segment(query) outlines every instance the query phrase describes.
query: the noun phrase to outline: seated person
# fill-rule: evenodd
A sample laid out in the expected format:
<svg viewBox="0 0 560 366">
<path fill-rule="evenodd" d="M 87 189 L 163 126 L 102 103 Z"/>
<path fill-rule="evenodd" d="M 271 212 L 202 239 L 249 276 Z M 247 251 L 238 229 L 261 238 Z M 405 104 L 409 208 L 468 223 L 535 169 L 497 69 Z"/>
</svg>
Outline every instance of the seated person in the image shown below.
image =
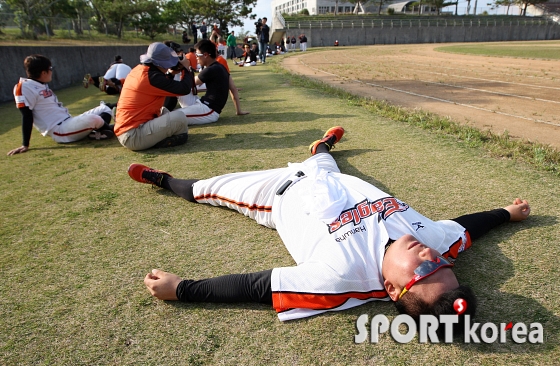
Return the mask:
<svg viewBox="0 0 560 366">
<path fill-rule="evenodd" d="M 120 94 L 123 85 L 127 75 L 129 74 L 131 70 L 130 66 L 124 64 L 121 56 L 115 56 L 115 60 L 103 76 L 98 75 L 93 78 L 89 73 L 84 76 L 83 84 L 85 88 L 88 88 L 90 84 L 91 84 L 110 95 Z"/>
<path fill-rule="evenodd" d="M 243 61 L 237 62 L 235 62 L 236 65 L 243 66 L 255 66 L 257 63 L 257 55 L 258 53 L 254 46 L 251 50 L 250 45 L 246 44 L 243 47 L 244 52 L 240 58 Z"/>
<path fill-rule="evenodd" d="M 273 56 L 274 54 L 269 44 L 268 46 L 267 44 L 266 49 L 266 56 Z"/>
<path fill-rule="evenodd" d="M 190 46 L 189 51 L 186 55 L 185 53 L 185 57 L 189 60 L 191 68 L 196 71 L 199 71 L 200 69 L 200 65 L 198 65 L 198 63 L 195 52 L 195 48 Z"/>
<path fill-rule="evenodd" d="M 187 78 L 177 81 L 167 75 L 180 63 L 184 67 L 189 67 L 191 63 L 185 58 L 180 60 L 175 51 L 161 42 L 156 42 L 149 45 L 147 53 L 140 56 L 140 63 L 130 73 L 122 90 L 119 100 L 115 124 L 115 133 L 120 143 L 125 147 L 131 150 L 142 150 L 154 147 L 165 147 L 174 146 L 186 143 L 188 136 L 187 118 L 183 112 L 177 110 L 169 112 L 162 110 L 165 98 L 169 96 L 180 96 L 189 94 L 193 85 L 192 78 Z"/>
<path fill-rule="evenodd" d="M 226 69 L 229 74 L 230 72 L 229 66 L 227 62 L 227 61 L 220 53 L 220 48 L 221 47 L 217 46 L 217 54 L 216 61 L 223 65 Z M 207 89 L 205 84 L 203 83 L 201 84 L 196 86 L 198 92 L 205 92 Z"/>
<path fill-rule="evenodd" d="M 188 125 L 212 123 L 217 121 L 222 110 L 227 102 L 228 96 L 228 89 L 234 104 L 237 115 L 244 115 L 250 113 L 241 110 L 239 100 L 238 91 L 228 71 L 217 59 L 217 52 L 215 44 L 208 40 L 202 40 L 195 45 L 196 53 L 199 63 L 203 68 L 198 75 L 193 78 L 196 86 L 206 84 L 206 94 L 200 98 L 193 93 L 188 95 L 177 97 L 182 108 L 177 110 L 183 112 L 187 119 Z"/>
<path fill-rule="evenodd" d="M 26 57 L 23 64 L 28 78 L 21 78 L 14 88 L 14 96 L 16 104 L 22 115 L 22 146 L 8 151 L 7 156 L 25 152 L 29 150 L 31 134 L 33 126 L 44 136 L 50 136 L 56 143 L 67 143 L 80 140 L 89 135 L 96 139 L 103 139 L 113 135 L 112 128 L 109 124 L 112 118 L 112 111 L 113 105 L 103 103 L 99 106 L 74 117 L 70 115 L 67 108 L 62 105 L 53 91 L 49 88 L 48 83 L 52 80 L 53 68 L 50 60 L 44 56 L 36 54 Z"/>
</svg>

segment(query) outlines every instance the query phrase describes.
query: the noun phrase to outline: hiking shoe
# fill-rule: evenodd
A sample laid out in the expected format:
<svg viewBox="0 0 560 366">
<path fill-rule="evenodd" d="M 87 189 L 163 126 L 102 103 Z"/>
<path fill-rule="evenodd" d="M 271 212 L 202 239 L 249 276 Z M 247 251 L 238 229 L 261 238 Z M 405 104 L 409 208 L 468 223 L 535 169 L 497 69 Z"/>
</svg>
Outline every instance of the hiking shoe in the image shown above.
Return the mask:
<svg viewBox="0 0 560 366">
<path fill-rule="evenodd" d="M 151 184 L 160 187 L 164 176 L 171 177 L 171 175 L 165 172 L 153 169 L 141 164 L 135 164 L 130 165 L 128 169 L 128 173 L 131 178 L 137 182 Z"/>
<path fill-rule="evenodd" d="M 319 144 L 323 143 L 327 146 L 329 151 L 333 149 L 336 143 L 340 141 L 345 131 L 341 126 L 336 126 L 329 129 L 325 134 L 321 140 L 314 141 L 309 147 L 312 156 L 316 154 L 316 150 Z"/>
<path fill-rule="evenodd" d="M 84 88 L 88 88 L 90 84 L 91 76 L 88 72 L 87 75 L 86 73 L 83 79 L 83 84 Z"/>
<path fill-rule="evenodd" d="M 182 134 L 174 135 L 166 138 L 151 147 L 154 148 L 164 148 L 177 146 L 182 145 L 186 143 L 188 139 L 188 133 L 184 133 Z"/>
<path fill-rule="evenodd" d="M 99 87 L 100 91 L 105 92 L 106 87 L 104 79 L 101 75 L 99 78 Z"/>
</svg>

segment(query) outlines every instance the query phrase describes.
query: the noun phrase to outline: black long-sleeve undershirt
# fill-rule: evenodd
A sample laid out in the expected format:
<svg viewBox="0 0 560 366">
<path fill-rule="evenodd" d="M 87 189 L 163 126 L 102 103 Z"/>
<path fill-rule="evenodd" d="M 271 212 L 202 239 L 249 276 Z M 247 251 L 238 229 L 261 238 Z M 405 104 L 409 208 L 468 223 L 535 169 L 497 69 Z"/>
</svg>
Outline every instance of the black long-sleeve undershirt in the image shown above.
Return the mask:
<svg viewBox="0 0 560 366">
<path fill-rule="evenodd" d="M 26 106 L 19 108 L 22 115 L 22 146 L 30 147 L 29 146 L 33 125 L 33 120 L 34 122 L 32 111 Z"/>
<path fill-rule="evenodd" d="M 224 275 L 219 277 L 201 280 L 183 280 L 177 287 L 176 294 L 179 300 L 187 302 L 206 302 L 223 303 L 246 302 L 254 302 L 268 304 L 272 304 L 271 276 L 272 270 L 265 270 L 265 271 L 243 274 Z M 472 240 L 479 238 L 494 228 L 510 220 L 510 213 L 506 210 L 501 208 L 493 210 L 464 215 L 453 219 L 467 230 Z"/>
</svg>

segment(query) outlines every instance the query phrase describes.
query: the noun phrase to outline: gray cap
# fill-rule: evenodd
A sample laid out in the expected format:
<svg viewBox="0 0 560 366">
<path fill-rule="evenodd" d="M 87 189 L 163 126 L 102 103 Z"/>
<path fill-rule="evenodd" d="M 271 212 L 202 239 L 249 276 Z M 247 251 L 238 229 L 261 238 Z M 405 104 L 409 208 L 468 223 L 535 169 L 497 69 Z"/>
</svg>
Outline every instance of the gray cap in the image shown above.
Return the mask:
<svg viewBox="0 0 560 366">
<path fill-rule="evenodd" d="M 168 69 L 177 65 L 179 59 L 175 51 L 170 48 L 163 43 L 159 42 L 156 42 L 149 45 L 147 53 L 140 56 L 140 63 L 152 63 L 153 65 L 162 67 Z"/>
</svg>

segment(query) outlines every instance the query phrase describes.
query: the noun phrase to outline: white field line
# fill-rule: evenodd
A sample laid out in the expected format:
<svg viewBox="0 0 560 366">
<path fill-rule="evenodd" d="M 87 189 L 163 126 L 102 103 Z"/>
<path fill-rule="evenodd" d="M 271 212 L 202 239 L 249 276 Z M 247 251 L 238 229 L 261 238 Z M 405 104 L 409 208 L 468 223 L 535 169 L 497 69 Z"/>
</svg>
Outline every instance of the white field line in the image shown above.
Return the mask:
<svg viewBox="0 0 560 366">
<path fill-rule="evenodd" d="M 537 89 L 545 89 L 560 90 L 560 87 L 541 86 L 539 85 L 520 83 L 512 82 L 490 79 L 474 77 L 465 76 L 452 74 L 428 71 L 426 70 L 422 70 L 422 73 L 427 73 L 436 75 L 440 75 L 449 76 L 455 78 L 459 78 L 476 80 L 490 82 L 509 84 L 521 86 L 528 86 Z M 429 65 L 418 63 L 406 61 L 402 61 L 400 62 L 411 64 L 418 66 L 426 66 L 433 67 L 433 65 Z M 365 61 L 354 59 L 354 60 L 371 66 L 371 64 Z M 530 76 L 518 76 L 506 74 L 506 76 L 515 77 L 532 77 Z M 452 69 L 457 72 L 456 68 L 452 68 L 443 66 L 437 68 L 445 68 Z M 538 78 L 543 78 L 542 76 Z"/>
<path fill-rule="evenodd" d="M 553 80 L 549 77 L 530 75 L 520 75 L 505 73 L 507 74 L 489 71 L 484 71 L 487 73 L 503 76 L 515 77 L 530 78 L 535 78 L 548 80 L 552 81 Z M 432 68 L 434 64 L 427 64 L 415 62 L 398 60 L 402 62 L 420 66 L 424 66 Z M 457 70 L 455 68 L 448 66 L 439 65 L 438 68 L 442 69 L 446 69 Z M 368 64 L 367 62 L 359 60 L 356 61 L 362 62 Z M 421 57 L 427 57 L 429 56 L 415 55 Z M 528 85 L 535 86 L 530 84 L 519 84 L 522 85 Z M 554 89 L 560 89 L 560 88 L 548 87 Z M 476 68 L 476 65 L 471 67 Z M 473 79 L 479 79 L 474 77 L 473 77 Z M 455 76 L 458 77 L 464 77 L 462 76 Z M 486 80 L 485 78 L 480 80 Z M 468 78 L 470 77 L 465 77 Z M 498 82 L 500 81 L 495 81 Z"/>
<path fill-rule="evenodd" d="M 385 89 L 401 93 L 412 95 L 423 98 L 430 99 L 442 102 L 474 109 L 520 119 L 532 121 L 534 122 L 552 125 L 560 127 L 560 124 L 550 122 L 511 114 L 497 111 L 485 108 L 475 106 L 467 104 L 455 102 L 450 100 L 444 99 L 422 94 L 417 93 L 395 88 L 385 86 L 380 84 L 370 83 L 363 82 L 359 80 L 354 80 L 313 67 L 306 63 L 300 58 L 299 59 L 300 63 L 309 68 L 316 71 L 329 75 L 340 78 L 344 78 L 357 83 L 368 85 Z"/>
<path fill-rule="evenodd" d="M 435 82 L 418 79 L 417 81 L 415 78 L 415 81 L 432 84 L 446 86 L 461 89 L 463 89 L 498 95 L 511 97 L 524 99 L 537 101 L 549 103 L 553 103 L 560 104 L 560 101 L 556 101 L 544 99 L 525 96 L 507 93 L 491 91 L 483 89 L 474 88 L 449 84 L 441 82 Z"/>
</svg>

